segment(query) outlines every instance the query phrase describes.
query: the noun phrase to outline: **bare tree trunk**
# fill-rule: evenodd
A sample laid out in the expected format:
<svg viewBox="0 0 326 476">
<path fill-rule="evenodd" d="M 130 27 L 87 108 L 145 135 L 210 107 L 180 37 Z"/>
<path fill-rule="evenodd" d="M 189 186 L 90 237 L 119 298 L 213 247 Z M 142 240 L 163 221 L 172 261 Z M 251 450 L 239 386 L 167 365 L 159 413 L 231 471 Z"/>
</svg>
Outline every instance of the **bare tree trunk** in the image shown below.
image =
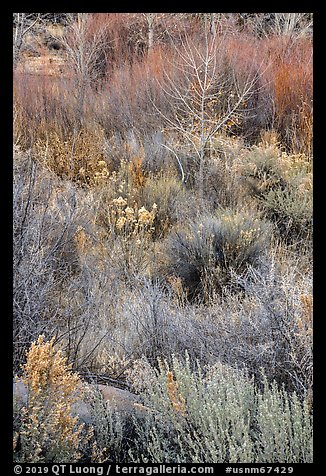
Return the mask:
<svg viewBox="0 0 326 476">
<path fill-rule="evenodd" d="M 216 13 L 211 13 L 210 24 L 210 31 L 213 36 L 215 36 L 216 32 Z"/>
<path fill-rule="evenodd" d="M 154 18 L 150 17 L 148 23 L 148 47 L 149 51 L 153 46 L 154 42 L 154 24 L 153 19 Z"/>
<path fill-rule="evenodd" d="M 157 14 L 155 13 L 146 13 L 142 15 L 145 17 L 148 31 L 147 36 L 147 44 L 148 50 L 149 52 L 152 48 L 154 44 L 154 28 L 156 20 Z"/>
</svg>

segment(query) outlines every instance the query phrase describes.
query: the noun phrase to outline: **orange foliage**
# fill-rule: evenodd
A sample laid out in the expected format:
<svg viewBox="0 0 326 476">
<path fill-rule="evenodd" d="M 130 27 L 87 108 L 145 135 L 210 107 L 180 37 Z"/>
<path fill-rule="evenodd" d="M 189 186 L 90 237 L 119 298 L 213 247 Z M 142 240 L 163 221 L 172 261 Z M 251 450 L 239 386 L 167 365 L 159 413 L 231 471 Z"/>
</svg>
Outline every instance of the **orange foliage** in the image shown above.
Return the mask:
<svg viewBox="0 0 326 476">
<path fill-rule="evenodd" d="M 183 396 L 179 392 L 178 388 L 178 384 L 174 379 L 173 373 L 169 370 L 167 373 L 167 393 L 172 406 L 177 412 L 183 416 L 186 416 L 186 409 L 185 400 Z"/>
<path fill-rule="evenodd" d="M 145 183 L 145 177 L 142 166 L 142 158 L 138 156 L 132 157 L 132 161 L 130 165 L 130 169 L 135 187 L 138 189 L 143 187 Z"/>
</svg>

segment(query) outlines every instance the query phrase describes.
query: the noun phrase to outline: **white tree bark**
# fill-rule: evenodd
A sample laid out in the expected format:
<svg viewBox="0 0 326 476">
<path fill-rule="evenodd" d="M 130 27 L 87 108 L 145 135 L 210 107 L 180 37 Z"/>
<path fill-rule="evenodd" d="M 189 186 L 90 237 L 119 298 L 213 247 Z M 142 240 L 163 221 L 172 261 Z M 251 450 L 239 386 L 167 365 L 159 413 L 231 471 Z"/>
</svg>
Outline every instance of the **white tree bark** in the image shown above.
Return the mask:
<svg viewBox="0 0 326 476">
<path fill-rule="evenodd" d="M 247 78 L 240 85 L 238 80 L 233 73 L 225 74 L 219 60 L 221 53 L 220 49 L 223 43 L 217 33 L 212 34 L 211 24 L 206 23 L 204 44 L 200 46 L 192 41 L 186 36 L 181 48 L 176 48 L 177 58 L 175 62 L 175 67 L 187 72 L 187 81 L 180 85 L 165 71 L 165 84 L 160 84 L 168 99 L 172 102 L 175 113 L 173 118 L 165 116 L 157 107 L 158 112 L 164 117 L 169 128 L 177 133 L 188 142 L 197 157 L 199 189 L 203 195 L 205 161 L 209 159 L 209 145 L 212 139 L 228 122 L 238 123 L 244 112 L 244 103 L 254 94 L 259 74 L 258 70 L 249 73 Z M 184 170 L 180 168 L 184 180 Z M 170 150 L 175 148 L 170 144 Z M 181 162 L 178 158 L 179 168 Z M 175 150 L 173 155 L 177 156 Z"/>
</svg>

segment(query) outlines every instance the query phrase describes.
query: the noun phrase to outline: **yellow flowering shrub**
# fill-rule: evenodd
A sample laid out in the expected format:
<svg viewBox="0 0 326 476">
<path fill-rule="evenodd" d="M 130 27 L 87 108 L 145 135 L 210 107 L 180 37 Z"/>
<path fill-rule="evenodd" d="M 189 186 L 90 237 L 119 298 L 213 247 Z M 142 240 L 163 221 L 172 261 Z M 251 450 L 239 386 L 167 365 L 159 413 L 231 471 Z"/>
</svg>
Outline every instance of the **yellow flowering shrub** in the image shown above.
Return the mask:
<svg viewBox="0 0 326 476">
<path fill-rule="evenodd" d="M 150 254 L 149 251 L 153 246 L 153 237 L 155 230 L 157 211 L 157 206 L 155 202 L 149 210 L 141 205 L 128 194 L 125 195 L 120 195 L 116 198 L 106 199 L 103 203 L 103 207 L 97 219 L 101 226 L 102 235 L 102 239 L 113 261 L 119 275 L 124 279 L 135 272 L 142 270 L 148 270 L 149 258 Z"/>
<path fill-rule="evenodd" d="M 155 229 L 153 225 L 156 216 L 157 206 L 154 202 L 151 212 L 144 207 L 139 208 L 135 202 L 133 207 L 129 206 L 127 200 L 120 196 L 119 198 L 113 199 L 109 206 L 108 221 L 109 228 L 111 233 L 122 235 L 126 238 L 130 238 L 135 235 L 139 240 L 139 234 L 144 238 L 150 236 Z"/>
<path fill-rule="evenodd" d="M 14 441 L 15 460 L 21 462 L 62 462 L 66 461 L 75 462 L 81 458 L 80 447 L 90 439 L 91 434 L 83 435 L 84 424 L 78 424 L 78 417 L 72 415 L 72 407 L 82 395 L 81 380 L 78 374 L 71 371 L 71 366 L 67 364 L 66 359 L 63 355 L 61 350 L 56 350 L 54 346 L 54 338 L 47 342 L 40 335 L 38 340 L 32 344 L 27 354 L 27 359 L 23 367 L 23 375 L 21 379 L 27 390 L 27 401 L 21 410 L 21 418 L 19 432 L 15 434 Z M 19 438 L 20 444 L 16 444 Z"/>
</svg>

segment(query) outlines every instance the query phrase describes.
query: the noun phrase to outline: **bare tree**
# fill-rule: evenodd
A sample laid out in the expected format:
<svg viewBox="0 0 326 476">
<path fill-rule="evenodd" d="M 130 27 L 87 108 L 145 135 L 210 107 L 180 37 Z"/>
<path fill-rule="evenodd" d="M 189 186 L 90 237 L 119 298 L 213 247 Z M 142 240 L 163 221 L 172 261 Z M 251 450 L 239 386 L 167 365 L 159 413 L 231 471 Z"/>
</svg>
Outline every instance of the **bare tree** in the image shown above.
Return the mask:
<svg viewBox="0 0 326 476">
<path fill-rule="evenodd" d="M 301 37 L 309 35 L 312 31 L 313 21 L 313 13 L 238 13 L 238 22 L 243 26 L 248 24 L 252 30 L 260 37 L 268 37 L 272 35 L 281 36 L 286 36 L 291 40 L 295 40 Z"/>
<path fill-rule="evenodd" d="M 164 34 L 169 34 L 169 23 L 174 23 L 173 20 L 182 18 L 184 14 L 177 14 L 173 15 L 164 13 L 143 13 L 142 15 L 145 21 L 147 33 L 147 41 L 148 53 L 152 49 L 156 41 L 160 40 Z"/>
<path fill-rule="evenodd" d="M 199 190 L 203 193 L 204 166 L 209 154 L 210 142 L 223 127 L 240 123 L 245 110 L 245 105 L 256 90 L 256 84 L 259 77 L 260 68 L 248 72 L 246 76 L 241 78 L 237 77 L 220 50 L 224 47 L 223 38 L 206 22 L 202 44 L 200 45 L 186 35 L 182 42 L 182 48 L 176 48 L 176 58 L 173 65 L 176 69 L 181 70 L 183 74 L 181 79 L 177 79 L 165 71 L 165 83 L 160 85 L 167 97 L 173 105 L 174 117 L 169 117 L 157 108 L 156 109 L 165 119 L 169 129 L 175 132 L 189 143 L 195 153 L 198 169 Z M 178 161 L 181 171 L 183 182 L 185 179 L 185 174 L 179 158 L 173 146 L 163 145 L 173 152 Z"/>
<path fill-rule="evenodd" d="M 13 64 L 15 69 L 19 60 L 24 40 L 26 36 L 36 25 L 40 20 L 40 14 L 30 13 L 13 13 Z"/>
<path fill-rule="evenodd" d="M 306 34 L 311 29 L 313 22 L 312 18 L 309 14 L 303 13 L 275 13 L 273 25 L 273 32 L 279 35 L 286 35 L 297 38 Z"/>
<path fill-rule="evenodd" d="M 105 53 L 105 42 L 106 24 L 96 25 L 92 24 L 92 16 L 88 13 L 78 13 L 77 18 L 70 22 L 63 40 L 67 60 L 73 71 L 76 83 L 76 96 L 79 120 L 83 122 L 85 111 L 85 101 L 87 92 L 91 85 L 93 85 L 99 77 L 106 63 Z"/>
</svg>

